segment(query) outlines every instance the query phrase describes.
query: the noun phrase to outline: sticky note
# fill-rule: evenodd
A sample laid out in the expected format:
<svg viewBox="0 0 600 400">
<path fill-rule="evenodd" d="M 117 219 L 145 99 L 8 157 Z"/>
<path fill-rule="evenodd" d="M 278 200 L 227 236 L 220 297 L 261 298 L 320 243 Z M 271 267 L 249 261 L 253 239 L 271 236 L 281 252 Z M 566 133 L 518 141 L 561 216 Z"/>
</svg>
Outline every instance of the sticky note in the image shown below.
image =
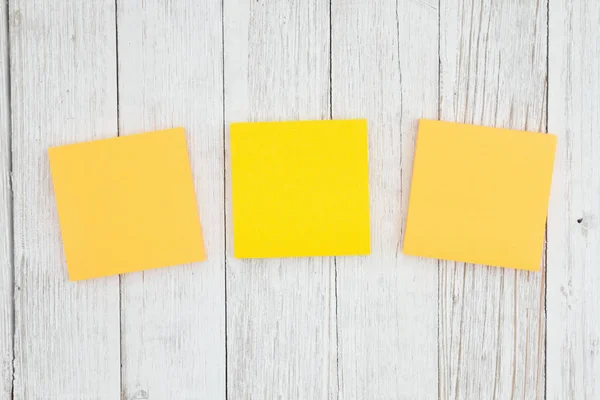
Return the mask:
<svg viewBox="0 0 600 400">
<path fill-rule="evenodd" d="M 206 259 L 184 129 L 178 128 L 50 148 L 49 155 L 51 172 L 68 272 L 72 281 L 200 261 Z"/>
<path fill-rule="evenodd" d="M 230 124 L 230 139 L 234 256 L 238 258 L 264 258 L 279 257 L 353 255 L 370 254 L 370 225 L 368 179 L 368 149 L 366 120 L 337 120 L 331 121 L 267 122 Z"/>
<path fill-rule="evenodd" d="M 425 120 L 420 120 L 419 124 L 403 250 L 404 254 L 535 271 L 539 270 L 545 233 L 545 226 L 557 136 L 546 134 Z"/>
</svg>

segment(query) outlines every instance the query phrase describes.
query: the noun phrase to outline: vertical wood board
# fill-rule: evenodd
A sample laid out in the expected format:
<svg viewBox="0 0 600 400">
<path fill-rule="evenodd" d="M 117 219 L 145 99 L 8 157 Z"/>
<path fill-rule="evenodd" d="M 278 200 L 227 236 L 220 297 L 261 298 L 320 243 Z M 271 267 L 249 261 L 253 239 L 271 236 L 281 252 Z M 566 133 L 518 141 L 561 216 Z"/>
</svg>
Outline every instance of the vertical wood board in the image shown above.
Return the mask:
<svg viewBox="0 0 600 400">
<path fill-rule="evenodd" d="M 319 399 L 330 398 L 335 392 L 335 306 L 333 258 L 317 258 L 254 260 L 234 259 L 233 245 L 229 159 L 226 158 L 227 190 L 227 302 L 228 394 L 230 398 L 302 398 Z M 226 0 L 224 12 L 225 74 L 225 115 L 227 144 L 229 140 L 229 123 L 244 121 L 271 121 L 309 119 L 328 119 L 329 112 L 329 2 L 324 0 L 277 2 L 240 2 Z"/>
<path fill-rule="evenodd" d="M 12 204 L 11 181 L 10 175 L 11 169 L 10 121 L 9 62 L 9 49 L 7 23 L 8 25 L 8 8 L 0 4 L 0 400 L 10 399 L 13 382 L 13 295 L 12 236 Z"/>
<path fill-rule="evenodd" d="M 66 1 L 38 2 L 15 0 L 10 3 L 10 24 L 14 214 L 15 301 L 14 399 L 115 399 L 120 397 L 119 305 L 118 276 L 74 283 L 68 280 L 49 169 L 47 147 L 116 136 L 117 130 L 117 100 L 114 1 L 76 2 Z"/>
<path fill-rule="evenodd" d="M 593 0 L 574 2 L 566 0 L 550 1 L 549 49 L 549 100 L 548 131 L 559 136 L 548 223 L 547 356 L 547 399 L 600 399 L 600 268 L 600 137 L 598 132 L 600 103 L 600 29 L 600 4 Z"/>
<path fill-rule="evenodd" d="M 215 0 L 199 2 L 161 1 L 139 2 L 120 0 L 118 4 L 119 124 L 121 135 L 181 126 L 185 127 L 207 257 L 205 262 L 122 275 L 121 281 L 122 389 L 125 398 L 176 399 L 221 399 L 225 397 L 225 366 L 224 203 L 222 69 L 221 1 Z"/>
<path fill-rule="evenodd" d="M 433 260 L 404 256 L 401 251 L 408 199 L 418 118 L 436 118 L 438 109 L 438 17 L 437 2 L 353 1 L 333 0 L 332 8 L 332 118 L 364 118 L 368 119 L 371 214 L 371 255 L 366 257 L 337 257 L 337 311 L 339 351 L 339 399 L 433 399 L 437 398 L 438 365 L 437 350 L 437 263 Z"/>
<path fill-rule="evenodd" d="M 544 283 L 545 265 L 538 273 L 451 262 L 440 262 L 440 338 L 440 398 L 544 398 Z M 531 131 L 546 132 L 546 26 L 547 5 L 545 1 L 532 2 L 444 1 L 440 13 L 440 118 L 444 120 Z"/>
</svg>

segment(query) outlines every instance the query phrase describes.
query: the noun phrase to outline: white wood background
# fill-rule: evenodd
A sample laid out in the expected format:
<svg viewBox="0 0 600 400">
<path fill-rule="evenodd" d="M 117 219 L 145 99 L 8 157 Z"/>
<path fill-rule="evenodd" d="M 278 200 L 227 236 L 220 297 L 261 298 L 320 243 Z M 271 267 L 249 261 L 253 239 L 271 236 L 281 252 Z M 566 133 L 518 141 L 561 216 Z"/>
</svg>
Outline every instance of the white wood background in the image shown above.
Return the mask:
<svg viewBox="0 0 600 400">
<path fill-rule="evenodd" d="M 6 0 L 0 4 L 0 399 L 600 399 L 600 101 L 600 3 L 596 0 L 169 0 Z M 422 117 L 552 133 L 559 135 L 542 272 L 534 273 L 408 257 L 400 253 L 418 119 Z M 74 283 L 67 279 L 46 152 L 50 146 L 176 126 L 186 127 L 209 262 Z M 372 246 L 371 256 L 248 261 L 233 259 L 228 154 L 228 124 L 233 121 L 323 119 L 368 118 L 369 127 Z"/>
</svg>

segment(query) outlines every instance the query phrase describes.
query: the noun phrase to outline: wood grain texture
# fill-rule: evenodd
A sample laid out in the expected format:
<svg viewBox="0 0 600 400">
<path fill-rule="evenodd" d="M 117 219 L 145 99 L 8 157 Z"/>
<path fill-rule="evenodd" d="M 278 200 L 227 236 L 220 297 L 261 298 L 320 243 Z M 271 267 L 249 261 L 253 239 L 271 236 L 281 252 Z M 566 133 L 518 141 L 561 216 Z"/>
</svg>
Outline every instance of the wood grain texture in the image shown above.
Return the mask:
<svg viewBox="0 0 600 400">
<path fill-rule="evenodd" d="M 117 399 L 120 395 L 119 338 L 119 296 L 118 277 L 72 283 L 68 281 L 48 163 L 47 147 L 117 135 L 117 117 L 114 1 L 74 2 L 65 0 L 49 2 L 31 2 L 27 0 L 13 0 L 10 5 L 13 180 L 14 184 L 15 304 L 15 399 Z"/>
<path fill-rule="evenodd" d="M 367 257 L 337 257 L 337 277 L 340 399 L 432 399 L 437 397 L 438 368 L 437 363 L 437 265 L 435 261 L 404 256 L 401 251 L 408 199 L 418 118 L 436 118 L 438 107 L 438 17 L 437 2 L 355 1 L 333 0 L 332 5 L 332 100 L 333 118 L 368 118 L 369 140 L 372 254 Z"/>
<path fill-rule="evenodd" d="M 7 7 L 0 5 L 0 400 L 10 399 L 12 391 L 13 379 L 13 277 L 12 254 L 12 200 L 10 176 L 11 164 L 10 122 L 9 73 L 9 64 L 8 60 L 9 50 L 7 23 L 8 23 Z"/>
<path fill-rule="evenodd" d="M 225 311 L 223 123 L 221 5 L 220 0 L 197 2 L 119 0 L 118 5 L 119 122 L 121 135 L 181 126 L 185 127 L 208 259 L 204 262 L 123 275 L 121 279 L 122 383 L 124 397 L 128 399 L 221 399 L 225 397 Z"/>
<path fill-rule="evenodd" d="M 230 170 L 227 174 L 227 304 L 228 398 L 267 399 L 271 398 L 316 399 L 335 398 L 336 384 L 335 362 L 336 358 L 335 333 L 334 263 L 332 258 L 319 258 L 252 260 L 234 259 L 233 252 Z M 324 0 L 277 2 L 226 0 L 224 12 L 225 62 L 225 118 L 228 143 L 229 123 L 238 121 L 324 119 L 329 118 L 329 2 Z"/>
<path fill-rule="evenodd" d="M 600 104 L 600 5 L 595 1 L 388 0 L 198 1 L 116 0 L 84 1 L 60 0 L 50 1 L 11 0 L 0 5 L 0 399 L 153 399 L 240 398 L 343 399 L 462 398 L 600 399 L 600 291 L 600 175 L 598 123 Z M 406 257 L 401 254 L 417 122 L 422 117 L 559 134 L 547 233 L 547 316 L 544 311 L 546 268 L 534 273 Z M 203 263 L 144 272 L 115 277 L 72 283 L 68 282 L 46 153 L 49 146 L 114 136 L 169 127 L 183 126 L 186 130 L 209 261 Z M 241 261 L 233 257 L 229 161 L 227 157 L 228 123 L 236 121 L 323 119 L 332 118 L 368 118 L 369 130 L 372 256 Z"/>
<path fill-rule="evenodd" d="M 559 136 L 548 223 L 547 356 L 547 399 L 600 399 L 600 316 L 598 309 L 600 302 L 600 173 L 600 138 L 598 134 L 600 101 L 600 49 L 597 45 L 600 41 L 600 3 L 591 0 L 575 2 L 562 0 L 550 2 L 549 19 L 549 108 L 548 129 Z"/>
<path fill-rule="evenodd" d="M 440 262 L 440 355 L 440 399 L 485 398 L 544 398 L 544 267 L 537 273 L 451 262 Z M 532 131 L 545 131 L 546 105 L 546 23 L 547 10 L 545 1 L 531 2 L 510 1 L 495 2 L 477 1 L 442 2 L 440 38 L 440 65 L 441 69 L 440 118 L 445 120 Z"/>
</svg>

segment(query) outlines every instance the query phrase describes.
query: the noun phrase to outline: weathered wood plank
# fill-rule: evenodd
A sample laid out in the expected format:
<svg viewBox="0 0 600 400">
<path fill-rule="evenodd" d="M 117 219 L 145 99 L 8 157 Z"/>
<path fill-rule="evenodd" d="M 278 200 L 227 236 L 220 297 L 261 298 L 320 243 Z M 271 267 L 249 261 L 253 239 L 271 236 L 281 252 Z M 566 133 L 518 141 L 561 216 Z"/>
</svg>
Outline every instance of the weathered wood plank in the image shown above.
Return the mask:
<svg viewBox="0 0 600 400">
<path fill-rule="evenodd" d="M 436 261 L 404 256 L 401 251 L 408 199 L 418 118 L 436 118 L 438 109 L 438 17 L 437 2 L 355 1 L 333 0 L 332 5 L 332 98 L 333 118 L 368 118 L 369 142 L 372 254 L 368 257 L 337 257 L 337 276 L 340 398 L 363 399 L 432 399 L 437 397 L 437 300 L 438 270 Z"/>
<path fill-rule="evenodd" d="M 440 398 L 500 398 L 544 398 L 544 271 L 536 273 L 451 262 L 440 262 Z M 547 6 L 545 1 L 531 2 L 507 1 L 509 2 L 463 1 L 458 2 L 442 1 L 440 39 L 440 66 L 441 70 L 440 117 L 445 120 L 535 131 L 545 131 L 546 103 L 546 26 Z"/>
<path fill-rule="evenodd" d="M 228 393 L 230 398 L 297 398 L 323 399 L 335 395 L 335 309 L 333 258 L 274 259 L 270 260 L 241 260 L 233 257 L 230 179 L 228 174 L 227 195 L 227 261 Z M 329 114 L 329 3 L 325 0 L 273 2 L 242 2 L 226 0 L 224 4 L 225 48 L 225 120 L 227 124 L 237 121 L 316 119 L 327 119 Z"/>
<path fill-rule="evenodd" d="M 12 199 L 10 178 L 11 160 L 10 129 L 9 66 L 8 58 L 9 48 L 7 33 L 8 9 L 5 5 L 0 5 L 0 399 L 10 399 L 13 382 L 13 285 L 12 248 Z"/>
<path fill-rule="evenodd" d="M 223 137 L 221 1 L 138 1 L 118 0 L 118 39 L 120 135 L 183 126 L 186 132 L 208 260 L 204 262 L 123 275 L 121 279 L 122 364 L 123 394 L 128 399 L 223 399 L 225 395 L 225 331 L 224 192 Z"/>
<path fill-rule="evenodd" d="M 15 399 L 117 399 L 120 395 L 119 338 L 119 296 L 118 277 L 69 283 L 66 270 L 49 170 L 47 148 L 51 146 L 114 136 L 117 132 L 116 64 L 114 1 L 73 2 L 65 0 L 48 2 L 33 2 L 26 0 L 12 0 L 10 6 L 13 179 L 14 187 L 15 299 Z"/>
<path fill-rule="evenodd" d="M 600 4 L 593 0 L 574 2 L 566 0 L 550 1 L 549 45 L 549 102 L 548 129 L 559 136 L 548 223 L 547 356 L 547 399 L 600 399 L 600 316 L 598 306 L 600 302 L 600 159 L 600 137 L 598 132 L 600 103 L 600 29 Z"/>
</svg>

